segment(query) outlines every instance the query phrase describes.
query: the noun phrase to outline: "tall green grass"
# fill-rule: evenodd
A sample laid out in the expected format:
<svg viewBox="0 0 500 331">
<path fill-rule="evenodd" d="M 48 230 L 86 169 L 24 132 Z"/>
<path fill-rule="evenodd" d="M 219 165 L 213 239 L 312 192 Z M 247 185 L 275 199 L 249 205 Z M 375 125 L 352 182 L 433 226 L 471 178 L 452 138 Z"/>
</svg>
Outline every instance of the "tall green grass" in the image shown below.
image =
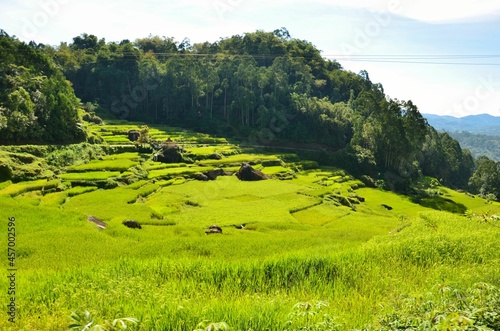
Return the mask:
<svg viewBox="0 0 500 331">
<path fill-rule="evenodd" d="M 67 330 L 72 312 L 89 312 L 99 321 L 135 316 L 140 322 L 130 330 L 191 330 L 226 324 L 233 330 L 360 330 L 431 329 L 439 330 L 498 329 L 500 300 L 500 249 L 498 224 L 473 215 L 500 214 L 500 205 L 440 187 L 442 197 L 466 207 L 469 217 L 436 211 L 396 194 L 363 187 L 338 168 L 296 171 L 296 178 L 286 181 L 241 182 L 234 175 L 207 182 L 189 180 L 190 173 L 250 160 L 271 173 L 286 171 L 276 155 L 250 153 L 230 155 L 237 146 L 192 147 L 199 156 L 223 148 L 229 156 L 205 166 L 180 164 L 161 166 L 148 161 L 140 165 L 150 172 L 128 186 L 125 179 L 112 189 L 98 189 L 96 185 L 68 188 L 57 180 L 0 184 L 0 219 L 16 216 L 17 285 L 18 323 L 13 325 L 0 318 L 0 330 Z M 114 165 L 136 165 L 145 157 L 135 152 L 108 155 L 59 177 L 66 180 L 96 182 L 124 175 L 118 171 L 92 171 L 107 169 Z M 217 138 L 178 129 L 158 126 L 151 129 L 153 136 L 163 139 L 168 137 L 195 145 L 205 140 L 224 142 Z M 141 124 L 116 121 L 91 129 L 124 138 L 127 129 L 137 129 Z M 340 206 L 328 198 L 333 195 L 349 198 L 353 194 L 366 199 L 352 208 Z M 86 219 L 91 214 L 107 223 L 107 229 L 100 230 Z M 222 227 L 223 235 L 205 235 L 205 229 L 214 223 Z M 132 218 L 144 225 L 141 230 L 127 228 L 121 222 Z M 0 288 L 8 288 L 7 277 L 0 279 Z M 8 300 L 6 291 L 0 291 L 1 303 Z M 50 193 L 40 191 L 48 184 Z M 393 207 L 388 211 L 382 204 Z"/>
<path fill-rule="evenodd" d="M 19 237 L 23 276 L 19 278 L 20 318 L 16 329 L 63 329 L 69 322 L 69 312 L 88 310 L 104 319 L 131 316 L 139 318 L 138 330 L 193 330 L 201 321 L 224 322 L 234 329 L 288 330 L 292 318 L 294 326 L 321 325 L 328 316 L 335 319 L 341 330 L 390 328 L 395 323 L 410 323 L 418 318 L 422 323 L 439 324 L 430 317 L 438 313 L 450 321 L 454 315 L 453 307 L 465 314 L 469 308 L 462 305 L 468 302 L 490 313 L 490 322 L 478 318 L 472 322 L 498 324 L 500 319 L 493 314 L 499 303 L 498 290 L 500 279 L 497 272 L 500 259 L 497 239 L 499 230 L 487 224 L 474 222 L 462 217 L 454 217 L 447 213 L 429 212 L 412 221 L 412 225 L 393 235 L 374 238 L 364 244 L 345 247 L 336 245 L 336 239 L 326 234 L 319 238 L 309 233 L 307 241 L 302 240 L 305 233 L 295 234 L 275 230 L 270 237 L 255 236 L 234 238 L 239 232 L 225 236 L 179 236 L 180 240 L 171 235 L 155 243 L 167 231 L 175 231 L 175 226 L 142 234 L 126 228 L 115 240 L 72 215 L 65 226 L 52 226 L 46 234 L 47 240 L 39 240 L 37 245 L 27 247 L 29 234 Z M 328 305 L 307 320 L 294 317 L 297 302 L 328 302 Z M 76 226 L 81 238 L 78 242 L 64 240 L 62 235 Z M 49 250 L 54 245 L 67 248 L 63 254 Z M 45 224 L 51 221 L 42 215 L 35 224 Z M 54 261 L 37 264 L 40 258 L 49 257 Z M 428 303 L 419 300 L 418 293 L 425 293 Z M 263 243 L 272 247 L 255 251 Z M 164 245 L 173 240 L 166 255 Z M 0 325 L 6 329 L 10 326 L 1 320 Z M 88 255 L 87 245 L 92 248 L 92 256 Z M 51 232 L 61 238 L 56 241 Z M 21 212 L 18 221 L 26 216 Z M 128 257 L 118 258 L 125 253 Z"/>
</svg>

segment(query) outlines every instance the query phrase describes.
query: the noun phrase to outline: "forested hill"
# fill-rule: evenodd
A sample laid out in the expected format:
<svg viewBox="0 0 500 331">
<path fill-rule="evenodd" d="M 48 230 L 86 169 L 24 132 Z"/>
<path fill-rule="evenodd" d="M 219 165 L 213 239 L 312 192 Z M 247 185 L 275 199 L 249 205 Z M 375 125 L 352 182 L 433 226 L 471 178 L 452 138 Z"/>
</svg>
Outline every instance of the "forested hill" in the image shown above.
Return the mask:
<svg viewBox="0 0 500 331">
<path fill-rule="evenodd" d="M 500 161 L 500 117 L 487 114 L 472 115 L 459 118 L 451 116 L 445 116 L 430 114 L 422 114 L 427 119 L 429 124 L 439 131 L 446 131 L 451 136 L 458 141 L 462 147 L 470 150 L 474 157 L 486 156 L 495 161 Z"/>
<path fill-rule="evenodd" d="M 461 146 L 470 150 L 471 152 L 476 158 L 480 156 L 486 156 L 491 159 L 496 161 L 500 161 L 500 135 L 491 135 L 475 134 L 464 131 L 459 132 L 449 132 L 450 136 L 459 141 Z"/>
<path fill-rule="evenodd" d="M 237 137 L 254 144 L 284 141 L 305 142 L 323 146 L 325 153 L 316 153 L 320 161 L 344 167 L 352 172 L 386 180 L 393 188 L 404 187 L 423 173 L 436 177 L 449 186 L 466 187 L 474 166 L 473 157 L 447 134 L 438 132 L 428 125 L 415 104 L 387 97 L 381 84 L 371 82 L 367 71 L 358 74 L 344 70 L 338 62 L 322 58 L 320 51 L 309 42 L 292 38 L 285 28 L 270 32 L 258 31 L 210 42 L 191 45 L 188 39 L 178 42 L 171 38 L 151 36 L 133 41 L 108 42 L 93 35 L 84 34 L 54 48 L 35 44 L 25 45 L 3 33 L 1 41 L 9 47 L 7 52 L 2 51 L 2 57 L 9 59 L 2 67 L 2 94 L 0 98 L 3 126 L 0 127 L 2 138 L 22 140 L 19 127 L 25 128 L 22 123 L 36 123 L 36 128 L 58 123 L 57 119 L 45 114 L 42 100 L 66 100 L 71 107 L 55 107 L 69 119 L 74 120 L 74 100 L 60 73 L 60 69 L 72 84 L 76 94 L 89 110 L 107 111 L 119 118 L 187 127 L 211 133 Z M 17 54 L 31 54 L 45 64 L 43 68 L 29 62 L 17 62 L 8 55 Z M 23 76 L 12 71 L 13 66 L 27 68 L 21 86 L 11 78 Z M 18 114 L 25 114 L 31 120 L 17 123 Z M 70 126 L 59 126 L 69 136 Z M 15 98 L 16 93 L 26 93 L 26 98 Z M 37 91 L 45 97 L 36 100 Z M 32 102 L 25 105 L 18 100 L 28 100 Z M 31 86 L 26 82 L 41 82 Z M 334 156 L 325 151 L 337 151 Z M 76 137 L 68 136 L 68 142 Z M 47 83 L 57 78 L 53 84 Z"/>
<path fill-rule="evenodd" d="M 66 79 L 60 68 L 54 63 L 42 46 L 34 43 L 27 45 L 7 35 L 6 31 L 0 30 L 0 143 L 68 143 L 85 141 L 85 133 L 79 125 L 78 111 L 79 102 L 70 84 Z"/>
</svg>

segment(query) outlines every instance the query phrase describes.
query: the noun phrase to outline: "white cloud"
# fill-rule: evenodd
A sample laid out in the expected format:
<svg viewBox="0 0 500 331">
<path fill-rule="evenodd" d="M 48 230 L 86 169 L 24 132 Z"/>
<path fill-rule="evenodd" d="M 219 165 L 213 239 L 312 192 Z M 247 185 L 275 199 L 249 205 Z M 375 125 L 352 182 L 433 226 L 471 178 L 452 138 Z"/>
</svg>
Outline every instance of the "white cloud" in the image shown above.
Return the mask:
<svg viewBox="0 0 500 331">
<path fill-rule="evenodd" d="M 421 21 L 432 23 L 446 23 L 451 22 L 475 20 L 493 15 L 500 16 L 500 2 L 497 0 L 404 0 L 359 0 L 355 1 L 349 0 L 314 0 L 311 2 L 361 9 L 366 9 L 376 11 L 389 11 L 402 16 Z"/>
<path fill-rule="evenodd" d="M 407 1 L 406 9 L 402 12 L 402 15 L 415 19 L 433 23 L 439 23 L 463 21 L 475 20 L 495 14 L 500 14 L 500 2 L 493 0 L 472 0 L 450 1 L 420 0 L 422 1 Z"/>
</svg>

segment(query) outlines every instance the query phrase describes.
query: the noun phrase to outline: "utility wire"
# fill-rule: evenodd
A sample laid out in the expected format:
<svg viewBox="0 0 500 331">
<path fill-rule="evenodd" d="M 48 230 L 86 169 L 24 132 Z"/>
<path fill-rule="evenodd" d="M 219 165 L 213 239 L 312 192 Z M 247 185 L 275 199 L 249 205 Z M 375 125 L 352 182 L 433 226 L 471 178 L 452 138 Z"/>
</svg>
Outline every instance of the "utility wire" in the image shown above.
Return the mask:
<svg viewBox="0 0 500 331">
<path fill-rule="evenodd" d="M 313 54 L 309 56 L 296 56 L 289 54 L 240 54 L 218 53 L 196 53 L 188 52 L 184 53 L 178 52 L 173 53 L 161 52 L 146 52 L 142 54 L 152 54 L 161 59 L 173 57 L 184 57 L 205 58 L 210 57 L 214 58 L 227 57 L 238 58 L 251 57 L 255 59 L 261 59 L 268 60 L 279 57 L 286 57 L 308 59 L 318 57 L 331 60 L 350 62 L 396 63 L 401 64 L 419 64 L 442 65 L 458 65 L 481 66 L 500 66 L 500 62 L 482 62 L 482 60 L 500 60 L 500 54 L 397 54 L 370 54 L 366 55 L 356 54 L 351 55 L 345 54 Z M 114 53 L 108 58 L 103 57 L 102 53 L 85 51 L 82 55 L 94 55 L 98 56 L 97 61 L 131 60 L 135 60 L 139 53 L 131 52 L 126 52 Z"/>
<path fill-rule="evenodd" d="M 424 64 L 453 65 L 461 65 L 496 66 L 500 65 L 500 62 L 457 62 L 455 61 L 494 59 L 500 59 L 500 55 L 494 54 L 484 55 L 480 54 L 462 55 L 349 55 L 345 55 L 336 54 L 332 55 L 323 55 L 324 57 L 342 61 L 361 62 L 372 62 L 391 63 Z"/>
<path fill-rule="evenodd" d="M 386 63 L 390 63 L 413 64 L 422 64 L 445 65 L 460 65 L 483 66 L 500 66 L 500 63 L 491 63 L 489 62 L 485 63 L 475 62 L 448 62 L 426 61 L 416 61 L 394 60 L 388 60 L 368 59 L 342 59 L 342 61 L 359 62 L 363 62 Z"/>
<path fill-rule="evenodd" d="M 416 64 L 455 65 L 500 66 L 500 62 L 479 62 L 478 60 L 493 59 L 500 59 L 500 54 L 494 54 L 457 55 L 383 55 L 355 55 L 333 54 L 320 54 L 308 56 L 295 56 L 288 54 L 235 54 L 217 53 L 213 54 L 201 53 L 158 53 L 148 52 L 159 57 L 175 57 L 177 56 L 184 57 L 251 57 L 257 59 L 270 59 L 285 56 L 293 58 L 300 58 L 309 59 L 318 56 L 327 59 L 341 61 L 364 62 L 398 63 L 405 64 Z M 460 60 L 476 60 L 473 62 L 455 62 Z M 126 56 L 127 53 L 121 53 Z M 133 55 L 132 52 L 127 55 Z"/>
</svg>

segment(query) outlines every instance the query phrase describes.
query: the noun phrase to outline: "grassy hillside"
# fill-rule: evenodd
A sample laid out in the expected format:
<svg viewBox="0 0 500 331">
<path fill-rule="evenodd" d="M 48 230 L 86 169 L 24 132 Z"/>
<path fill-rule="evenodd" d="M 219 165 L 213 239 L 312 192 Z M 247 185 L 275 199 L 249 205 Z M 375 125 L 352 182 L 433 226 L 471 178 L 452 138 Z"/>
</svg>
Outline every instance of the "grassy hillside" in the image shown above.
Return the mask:
<svg viewBox="0 0 500 331">
<path fill-rule="evenodd" d="M 487 331 L 500 328 L 500 276 L 499 214 L 500 204 L 435 185 L 427 189 L 428 194 L 416 200 L 378 189 L 368 188 L 341 169 L 322 168 L 293 154 L 273 154 L 242 148 L 223 139 L 165 127 L 151 128 L 160 139 L 174 137 L 184 148 L 192 163 L 163 164 L 152 161 L 152 153 L 134 146 L 125 139 L 125 133 L 141 124 L 112 123 L 91 128 L 95 134 L 114 132 L 107 139 L 116 146 L 70 147 L 44 152 L 46 161 L 32 166 L 52 172 L 51 177 L 41 172 L 38 181 L 0 182 L 0 217 L 6 234 L 8 217 L 16 218 L 17 321 L 14 326 L 5 319 L 0 320 L 1 330 L 63 330 L 76 320 L 102 325 L 117 318 L 135 317 L 139 324 L 127 323 L 132 330 L 300 330 L 391 330 L 399 328 L 428 330 L 464 329 L 477 326 Z M 235 171 L 243 161 L 271 176 L 269 180 L 245 183 L 234 176 L 222 176 L 213 181 L 197 181 L 192 176 L 214 168 Z M 206 235 L 204 230 L 214 223 L 220 226 L 224 234 Z M 142 226 L 141 230 L 124 227 L 122 221 L 136 219 Z M 108 228 L 101 230 L 86 218 L 91 215 L 106 223 Z M 29 147 L 17 147 L 16 151 L 4 149 L 5 156 L 29 152 Z M 8 278 L 2 277 L 0 287 L 8 289 Z M 0 300 L 7 303 L 7 291 L 1 291 Z M 207 158 L 214 152 L 222 156 L 219 160 Z M 82 158 L 71 158 L 76 149 Z"/>
</svg>

